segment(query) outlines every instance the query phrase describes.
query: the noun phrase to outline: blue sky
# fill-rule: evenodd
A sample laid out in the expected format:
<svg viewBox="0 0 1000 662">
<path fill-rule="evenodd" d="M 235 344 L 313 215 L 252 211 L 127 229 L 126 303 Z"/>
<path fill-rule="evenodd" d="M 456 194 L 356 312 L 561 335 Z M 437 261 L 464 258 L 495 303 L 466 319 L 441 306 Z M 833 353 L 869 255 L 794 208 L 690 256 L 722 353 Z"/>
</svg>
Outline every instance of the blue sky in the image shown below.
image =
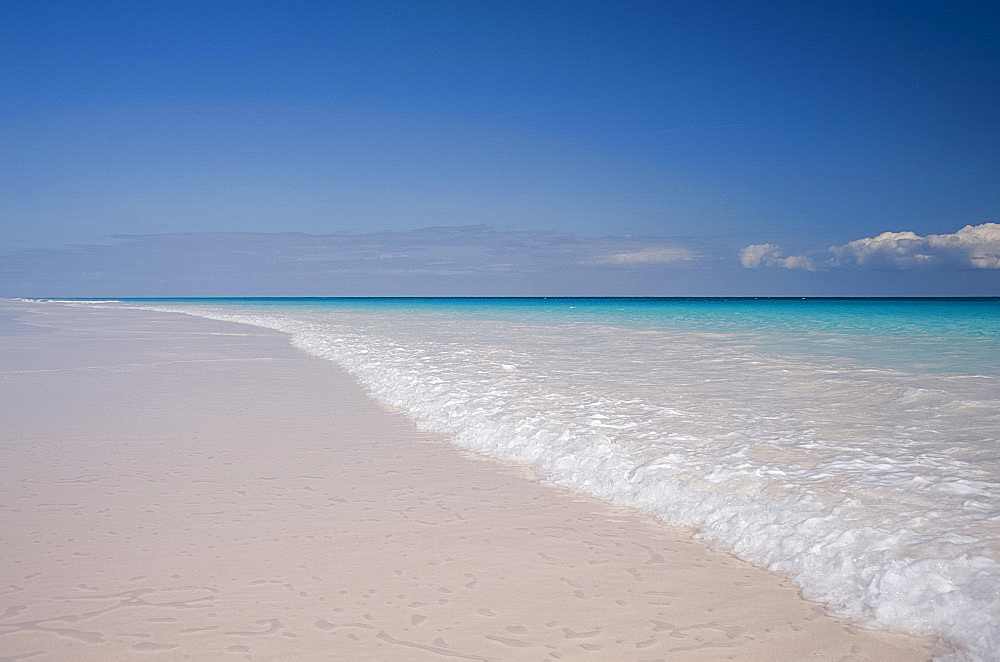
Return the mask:
<svg viewBox="0 0 1000 662">
<path fill-rule="evenodd" d="M 855 2 L 281 2 L 55 2 L 11 0 L 0 5 L 0 296 L 65 296 L 296 294 L 644 294 L 649 295 L 1000 294 L 1000 196 L 1000 9 L 995 3 Z M 295 235 L 248 241 L 247 234 L 302 233 Z"/>
</svg>

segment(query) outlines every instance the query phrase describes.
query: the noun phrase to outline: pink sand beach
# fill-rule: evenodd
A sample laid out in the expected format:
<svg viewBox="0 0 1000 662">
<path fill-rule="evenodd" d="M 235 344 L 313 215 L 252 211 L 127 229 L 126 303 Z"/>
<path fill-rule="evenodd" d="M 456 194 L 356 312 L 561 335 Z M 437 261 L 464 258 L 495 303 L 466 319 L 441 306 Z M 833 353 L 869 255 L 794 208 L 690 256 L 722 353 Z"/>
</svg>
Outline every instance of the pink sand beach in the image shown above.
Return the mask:
<svg viewBox="0 0 1000 662">
<path fill-rule="evenodd" d="M 827 615 L 822 605 L 805 600 L 782 577 L 713 550 L 686 530 L 666 526 L 652 517 L 545 484 L 523 467 L 485 459 L 456 448 L 440 435 L 419 430 L 402 413 L 378 404 L 337 365 L 295 350 L 279 332 L 166 313 L 0 301 L 0 659 L 5 660 L 764 660 L 919 660 L 933 657 L 935 642 L 905 634 L 865 630 Z"/>
</svg>

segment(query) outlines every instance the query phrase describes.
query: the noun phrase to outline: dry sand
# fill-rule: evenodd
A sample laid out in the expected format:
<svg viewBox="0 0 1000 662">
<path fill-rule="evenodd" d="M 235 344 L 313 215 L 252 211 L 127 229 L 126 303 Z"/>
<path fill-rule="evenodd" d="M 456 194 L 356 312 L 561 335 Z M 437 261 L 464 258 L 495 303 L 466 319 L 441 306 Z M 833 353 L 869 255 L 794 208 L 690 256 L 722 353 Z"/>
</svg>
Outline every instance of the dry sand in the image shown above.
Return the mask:
<svg viewBox="0 0 1000 662">
<path fill-rule="evenodd" d="M 417 430 L 406 417 L 373 401 L 337 366 L 297 351 L 278 333 L 246 326 L 157 313 L 0 301 L 0 660 L 578 660 L 771 660 L 778 659 L 921 660 L 932 654 L 930 641 L 906 635 L 862 630 L 826 615 L 820 605 L 805 600 L 778 575 L 745 564 L 645 515 L 542 484 L 523 468 L 473 457 L 439 435 Z"/>
</svg>

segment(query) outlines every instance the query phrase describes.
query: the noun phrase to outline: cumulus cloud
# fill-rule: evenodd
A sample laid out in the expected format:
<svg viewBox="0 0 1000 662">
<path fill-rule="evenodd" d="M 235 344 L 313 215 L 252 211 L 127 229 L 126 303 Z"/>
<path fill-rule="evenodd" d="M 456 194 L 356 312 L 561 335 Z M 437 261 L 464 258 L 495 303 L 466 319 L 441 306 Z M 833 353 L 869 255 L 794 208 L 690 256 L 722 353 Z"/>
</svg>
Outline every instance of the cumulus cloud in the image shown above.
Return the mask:
<svg viewBox="0 0 1000 662">
<path fill-rule="evenodd" d="M 742 265 L 747 268 L 756 268 L 762 266 L 774 266 L 780 258 L 781 251 L 781 247 L 775 244 L 766 243 L 762 244 L 754 244 L 744 247 L 740 252 L 740 260 Z"/>
<path fill-rule="evenodd" d="M 857 239 L 843 245 L 799 255 L 784 256 L 780 246 L 773 244 L 756 244 L 745 247 L 740 252 L 740 263 L 747 268 L 770 267 L 777 266 L 792 269 L 806 269 L 846 267 L 853 266 L 904 269 L 940 267 L 984 269 L 1000 269 L 1000 223 L 985 223 L 977 226 L 967 225 L 954 233 L 922 235 L 910 231 L 884 232 L 876 236 Z"/>
<path fill-rule="evenodd" d="M 764 244 L 755 244 L 747 246 L 740 251 L 740 260 L 742 265 L 747 268 L 756 268 L 762 266 L 777 266 L 789 269 L 799 268 L 809 270 L 816 269 L 810 257 L 804 255 L 781 257 L 782 250 L 780 246 L 775 244 L 766 243 Z"/>
</svg>

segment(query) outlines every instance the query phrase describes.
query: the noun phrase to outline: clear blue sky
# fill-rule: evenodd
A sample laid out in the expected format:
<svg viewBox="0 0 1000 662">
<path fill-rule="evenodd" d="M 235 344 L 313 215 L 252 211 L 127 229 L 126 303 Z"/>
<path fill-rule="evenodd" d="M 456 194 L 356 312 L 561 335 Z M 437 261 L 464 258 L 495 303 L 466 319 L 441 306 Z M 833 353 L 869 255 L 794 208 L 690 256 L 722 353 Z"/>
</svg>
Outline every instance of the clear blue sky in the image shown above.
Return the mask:
<svg viewBox="0 0 1000 662">
<path fill-rule="evenodd" d="M 350 260 L 328 239 L 311 259 L 333 267 L 308 274 L 315 291 L 304 291 L 295 247 L 271 261 L 285 264 L 272 280 L 291 294 L 367 294 L 360 285 L 378 275 L 387 294 L 468 294 L 469 278 L 441 272 L 418 292 L 405 289 L 424 264 L 418 259 L 428 226 L 455 226 L 452 238 L 435 247 L 434 264 L 457 260 L 474 244 L 498 268 L 482 274 L 481 293 L 728 294 L 952 294 L 1000 294 L 1000 269 L 988 267 L 999 249 L 989 227 L 971 240 L 927 239 L 1000 220 L 1000 7 L 996 2 L 148 2 L 58 2 L 5 0 L 0 9 L 0 295 L 119 294 L 123 283 L 159 294 L 254 294 L 239 238 L 209 238 L 228 280 L 228 291 L 205 292 L 175 273 L 181 257 L 176 238 L 112 239 L 117 235 L 170 235 L 187 232 L 349 234 Z M 574 292 L 537 291 L 517 278 L 548 263 L 575 270 Z M 876 253 L 876 260 L 826 250 L 887 231 L 916 233 Z M 63 291 L 93 269 L 104 270 L 87 292 Z M 893 258 L 898 251 L 930 254 L 923 262 Z M 535 247 L 511 261 L 518 242 Z M 767 244 L 741 261 L 740 250 Z M 368 271 L 343 265 L 353 259 Z"/>
</svg>

